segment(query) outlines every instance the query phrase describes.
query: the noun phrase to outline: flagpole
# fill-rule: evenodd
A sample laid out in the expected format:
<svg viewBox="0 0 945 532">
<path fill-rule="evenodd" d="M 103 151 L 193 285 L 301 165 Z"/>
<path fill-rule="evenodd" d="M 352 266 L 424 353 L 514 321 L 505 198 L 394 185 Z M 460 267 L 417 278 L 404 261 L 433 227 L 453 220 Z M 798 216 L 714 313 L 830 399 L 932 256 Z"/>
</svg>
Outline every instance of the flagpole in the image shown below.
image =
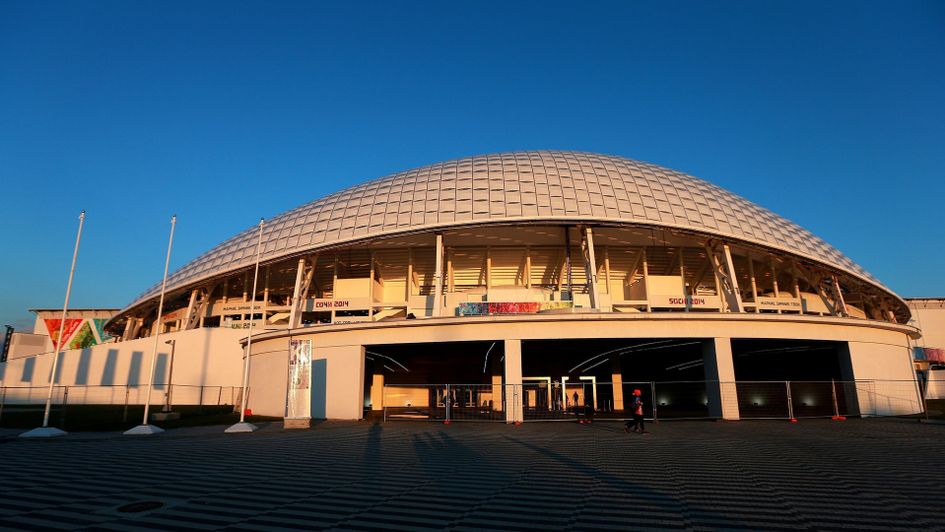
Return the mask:
<svg viewBox="0 0 945 532">
<path fill-rule="evenodd" d="M 226 429 L 225 432 L 229 433 L 246 432 L 252 432 L 258 429 L 255 425 L 245 422 L 245 416 L 247 404 L 247 389 L 251 360 L 251 351 L 254 322 L 254 316 L 259 268 L 264 219 L 260 219 L 255 262 L 255 269 L 253 283 L 252 296 L 250 310 L 250 323 L 245 356 L 244 361 L 244 368 L 242 384 L 240 415 L 240 421 Z"/>
<path fill-rule="evenodd" d="M 81 210 L 79 217 L 79 225 L 70 270 L 58 336 L 53 341 L 54 346 L 52 368 L 49 379 L 49 386 L 45 406 L 43 423 L 41 427 L 19 435 L 23 437 L 47 437 L 65 435 L 65 431 L 55 428 L 48 427 L 51 408 L 51 403 L 59 357 L 60 350 L 65 339 L 63 338 L 71 290 L 85 216 L 85 211 Z"/>
<path fill-rule="evenodd" d="M 156 318 L 153 327 L 153 334 L 154 338 L 147 389 L 147 393 L 145 397 L 144 412 L 142 424 L 123 433 L 126 435 L 148 435 L 164 432 L 161 428 L 149 424 L 148 420 L 150 405 L 150 398 L 152 390 L 156 361 L 157 350 L 159 345 L 159 338 L 161 330 L 161 321 L 169 267 L 170 258 L 176 222 L 176 214 L 171 219 L 171 228 L 166 257 L 165 266 Z"/>
</svg>

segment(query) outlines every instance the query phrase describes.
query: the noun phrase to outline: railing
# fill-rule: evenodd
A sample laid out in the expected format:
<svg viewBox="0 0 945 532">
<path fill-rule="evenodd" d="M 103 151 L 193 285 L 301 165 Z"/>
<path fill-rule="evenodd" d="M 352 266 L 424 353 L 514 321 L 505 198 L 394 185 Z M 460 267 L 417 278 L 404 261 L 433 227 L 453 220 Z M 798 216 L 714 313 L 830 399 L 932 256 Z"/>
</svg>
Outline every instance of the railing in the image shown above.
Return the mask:
<svg viewBox="0 0 945 532">
<path fill-rule="evenodd" d="M 76 418 L 71 424 L 85 427 L 108 426 L 136 421 L 142 414 L 146 398 L 153 412 L 160 412 L 168 405 L 178 410 L 183 409 L 199 414 L 224 407 L 228 410 L 241 403 L 241 388 L 232 386 L 179 385 L 154 384 L 148 397 L 148 387 L 144 385 L 54 386 L 51 403 L 50 425 L 62 427 L 68 426 L 72 417 Z M 24 387 L 6 386 L 0 388 L 0 426 L 32 427 L 42 423 L 49 386 L 30 386 Z"/>
<path fill-rule="evenodd" d="M 645 417 L 650 420 L 681 419 L 787 419 L 892 416 L 925 412 L 924 403 L 915 380 L 813 381 L 739 381 L 735 382 L 683 381 L 600 383 L 593 380 L 536 380 L 519 385 L 455 384 L 386 385 L 383 394 L 384 420 L 467 421 L 510 421 L 519 419 L 523 421 L 559 421 L 589 419 L 621 420 L 630 418 L 634 392 L 639 391 Z M 521 409 L 519 413 L 508 413 L 508 408 Z"/>
</svg>

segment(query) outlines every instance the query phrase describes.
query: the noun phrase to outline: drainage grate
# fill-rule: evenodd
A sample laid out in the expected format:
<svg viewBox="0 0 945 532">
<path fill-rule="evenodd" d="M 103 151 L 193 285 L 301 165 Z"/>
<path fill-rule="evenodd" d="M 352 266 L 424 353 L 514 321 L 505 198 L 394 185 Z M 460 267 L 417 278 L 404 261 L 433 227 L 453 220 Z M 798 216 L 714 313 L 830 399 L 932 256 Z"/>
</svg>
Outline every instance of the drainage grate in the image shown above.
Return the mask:
<svg viewBox="0 0 945 532">
<path fill-rule="evenodd" d="M 164 503 L 157 501 L 139 501 L 120 506 L 117 510 L 123 513 L 137 513 L 149 511 L 157 509 L 163 506 Z"/>
</svg>

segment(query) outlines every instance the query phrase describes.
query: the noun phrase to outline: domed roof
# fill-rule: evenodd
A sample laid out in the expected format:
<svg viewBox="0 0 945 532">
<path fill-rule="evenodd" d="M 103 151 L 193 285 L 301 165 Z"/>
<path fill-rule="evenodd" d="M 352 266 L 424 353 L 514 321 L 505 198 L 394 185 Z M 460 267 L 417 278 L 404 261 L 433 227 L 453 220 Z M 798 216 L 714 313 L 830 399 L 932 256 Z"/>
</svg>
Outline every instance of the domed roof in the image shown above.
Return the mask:
<svg viewBox="0 0 945 532">
<path fill-rule="evenodd" d="M 796 224 L 702 179 L 655 165 L 619 157 L 588 153 L 553 151 L 528 151 L 477 156 L 443 162 L 390 175 L 337 192 L 276 216 L 264 224 L 262 262 L 353 241 L 410 232 L 476 224 L 525 221 L 619 222 L 690 230 L 784 251 L 836 268 L 891 293 L 863 269 L 827 243 Z M 200 256 L 174 272 L 168 279 L 168 291 L 253 265 L 258 230 L 255 225 Z M 159 283 L 140 296 L 129 309 L 159 294 Z"/>
</svg>

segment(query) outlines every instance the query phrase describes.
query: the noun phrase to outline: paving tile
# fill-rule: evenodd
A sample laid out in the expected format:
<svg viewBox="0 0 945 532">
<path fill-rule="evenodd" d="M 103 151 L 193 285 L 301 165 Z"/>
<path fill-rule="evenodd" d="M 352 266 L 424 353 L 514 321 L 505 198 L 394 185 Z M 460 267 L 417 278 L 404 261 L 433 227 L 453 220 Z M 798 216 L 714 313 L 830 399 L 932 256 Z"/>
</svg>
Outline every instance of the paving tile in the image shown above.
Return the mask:
<svg viewBox="0 0 945 532">
<path fill-rule="evenodd" d="M 0 486 L 0 528 L 15 530 L 60 529 L 171 530 L 183 528 L 223 530 L 335 529 L 572 530 L 674 529 L 811 530 L 945 530 L 945 507 L 930 500 L 929 486 L 936 484 L 934 458 L 945 452 L 945 428 L 894 419 L 845 421 L 806 420 L 796 425 L 766 421 L 733 423 L 667 422 L 652 425 L 652 438 L 637 438 L 601 421 L 592 428 L 562 423 L 508 425 L 457 422 L 450 426 L 421 423 L 322 423 L 307 431 L 268 430 L 235 439 L 212 431 L 179 429 L 151 439 L 129 440 L 116 434 L 84 435 L 40 442 L 0 435 L 4 453 L 3 482 Z M 154 500 L 164 506 L 139 514 L 123 514 L 116 509 L 131 502 Z"/>
</svg>

